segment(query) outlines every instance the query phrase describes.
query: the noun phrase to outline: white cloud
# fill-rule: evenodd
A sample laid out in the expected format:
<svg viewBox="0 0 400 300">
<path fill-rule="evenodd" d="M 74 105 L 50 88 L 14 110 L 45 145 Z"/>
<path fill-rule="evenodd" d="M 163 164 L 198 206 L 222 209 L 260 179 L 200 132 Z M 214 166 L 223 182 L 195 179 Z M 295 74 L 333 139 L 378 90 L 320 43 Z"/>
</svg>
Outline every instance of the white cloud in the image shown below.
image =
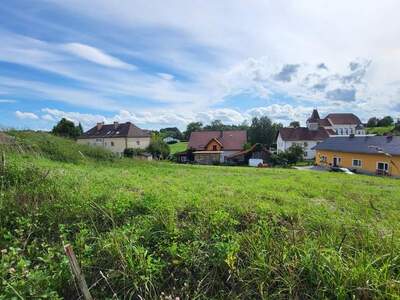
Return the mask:
<svg viewBox="0 0 400 300">
<path fill-rule="evenodd" d="M 15 103 L 16 101 L 17 100 L 9 99 L 0 99 L 0 103 Z"/>
<path fill-rule="evenodd" d="M 94 63 L 108 67 L 118 68 L 131 70 L 135 69 L 135 66 L 128 64 L 117 58 L 109 55 L 98 49 L 94 47 L 83 44 L 77 43 L 69 43 L 62 46 L 67 51 L 79 57 Z"/>
<path fill-rule="evenodd" d="M 37 120 L 40 118 L 35 114 L 31 112 L 22 112 L 18 110 L 15 113 L 16 117 L 20 119 L 24 119 Z"/>
</svg>

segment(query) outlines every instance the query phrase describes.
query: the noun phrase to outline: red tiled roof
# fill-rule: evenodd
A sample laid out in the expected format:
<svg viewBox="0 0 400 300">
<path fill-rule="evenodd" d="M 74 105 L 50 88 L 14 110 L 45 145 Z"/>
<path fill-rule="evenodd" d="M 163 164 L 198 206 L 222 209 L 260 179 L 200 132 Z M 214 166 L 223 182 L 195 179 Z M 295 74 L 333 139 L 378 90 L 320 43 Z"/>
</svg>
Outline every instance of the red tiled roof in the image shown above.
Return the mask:
<svg viewBox="0 0 400 300">
<path fill-rule="evenodd" d="M 329 119 L 332 124 L 354 125 L 358 125 L 361 124 L 361 120 L 355 115 L 351 113 L 331 113 L 333 114 L 328 114 L 325 118 L 325 119 Z"/>
<path fill-rule="evenodd" d="M 325 117 L 324 119 L 320 119 L 318 122 L 319 126 L 326 127 L 326 126 L 328 127 L 332 126 L 331 122 L 327 119 Z"/>
<path fill-rule="evenodd" d="M 223 150 L 242 150 L 244 145 L 247 141 L 247 132 L 244 130 L 236 130 L 234 131 L 200 131 L 191 133 L 188 145 L 188 149 L 204 150 L 206 146 L 210 141 L 212 139 L 216 139 L 222 144 Z"/>
<path fill-rule="evenodd" d="M 280 134 L 282 139 L 286 141 L 304 141 L 302 140 L 309 141 L 320 141 L 324 140 L 329 137 L 329 131 L 323 128 L 319 128 L 318 130 L 309 130 L 308 128 L 300 127 L 298 128 L 283 128 L 279 130 L 279 134 Z M 333 131 L 329 130 L 332 132 L 333 135 Z"/>
<path fill-rule="evenodd" d="M 119 137 L 151 137 L 151 131 L 141 129 L 130 122 L 115 124 L 108 124 L 102 125 L 100 129 L 98 130 L 97 126 L 94 127 L 87 131 L 82 135 L 78 139 L 91 138 L 105 138 L 110 137 L 114 138 Z"/>
</svg>

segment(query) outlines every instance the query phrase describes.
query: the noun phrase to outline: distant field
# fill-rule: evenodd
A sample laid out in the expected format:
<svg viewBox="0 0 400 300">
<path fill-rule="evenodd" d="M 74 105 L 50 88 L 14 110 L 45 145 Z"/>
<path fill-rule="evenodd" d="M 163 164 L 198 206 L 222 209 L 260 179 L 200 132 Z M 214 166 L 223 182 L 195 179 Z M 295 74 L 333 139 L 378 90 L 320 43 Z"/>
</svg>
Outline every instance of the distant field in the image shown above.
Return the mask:
<svg viewBox="0 0 400 300">
<path fill-rule="evenodd" d="M 381 127 L 367 128 L 367 133 L 372 134 L 383 135 L 392 132 L 392 131 L 394 128 L 394 126 L 390 126 L 386 127 Z"/>
<path fill-rule="evenodd" d="M 179 152 L 185 151 L 187 148 L 187 146 L 188 142 L 181 142 L 177 143 L 168 145 L 170 146 L 171 154 L 173 154 Z"/>
<path fill-rule="evenodd" d="M 1 252 L 0 277 L 0 299 L 62 298 L 78 299 L 63 250 L 63 244 L 72 243 L 89 286 L 95 284 L 91 291 L 96 299 L 123 299 L 164 299 L 168 296 L 184 299 L 252 299 L 289 298 L 306 299 L 399 298 L 400 291 L 400 180 L 355 175 L 276 169 L 181 165 L 169 163 L 122 160 L 99 162 L 89 157 L 85 160 L 72 163 L 65 162 L 63 155 L 71 155 L 71 151 L 62 152 L 62 146 L 54 157 L 44 151 L 40 156 L 28 151 L 21 153 L 8 151 L 6 171 L 0 171 L 0 248 Z"/>
</svg>

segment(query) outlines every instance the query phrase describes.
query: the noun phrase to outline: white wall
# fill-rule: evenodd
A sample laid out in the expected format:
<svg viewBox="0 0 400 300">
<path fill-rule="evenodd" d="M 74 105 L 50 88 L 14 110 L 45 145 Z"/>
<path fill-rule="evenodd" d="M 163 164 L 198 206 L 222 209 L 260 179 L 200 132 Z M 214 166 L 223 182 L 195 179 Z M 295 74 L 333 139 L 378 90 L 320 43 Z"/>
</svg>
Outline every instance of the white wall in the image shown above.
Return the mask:
<svg viewBox="0 0 400 300">
<path fill-rule="evenodd" d="M 337 135 L 348 135 L 352 134 L 359 135 L 365 135 L 365 130 L 360 130 L 362 131 L 356 130 L 357 125 L 343 125 L 337 124 L 330 127 L 335 131 Z"/>
<path fill-rule="evenodd" d="M 312 148 L 318 144 L 316 143 L 321 141 L 308 141 L 304 140 L 300 141 L 285 141 L 282 139 L 280 134 L 278 135 L 277 144 L 277 151 L 278 153 L 283 152 L 290 148 L 293 145 L 301 145 L 306 153 L 307 154 L 303 157 L 306 159 L 314 159 L 316 154 L 315 150 L 311 150 L 311 148 Z"/>
<path fill-rule="evenodd" d="M 79 139 L 78 138 L 77 143 L 81 144 L 85 144 L 93 146 L 97 146 L 105 148 L 116 154 L 122 155 L 126 148 L 137 148 L 144 149 L 148 147 L 150 143 L 150 137 L 146 137 L 130 138 L 120 137 L 122 138 L 101 138 Z"/>
</svg>

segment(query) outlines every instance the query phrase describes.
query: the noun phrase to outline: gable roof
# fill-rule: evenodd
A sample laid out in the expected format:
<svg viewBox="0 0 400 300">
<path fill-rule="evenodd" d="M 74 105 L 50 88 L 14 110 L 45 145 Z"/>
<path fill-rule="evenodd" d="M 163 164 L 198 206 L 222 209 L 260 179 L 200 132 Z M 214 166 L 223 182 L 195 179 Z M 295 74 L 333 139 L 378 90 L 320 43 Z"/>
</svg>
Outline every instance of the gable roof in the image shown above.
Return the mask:
<svg viewBox="0 0 400 300">
<path fill-rule="evenodd" d="M 339 137 L 331 137 L 322 142 L 314 147 L 315 150 L 322 150 L 343 152 L 360 153 L 375 154 L 384 153 L 388 153 L 392 155 L 400 155 L 400 136 L 365 136 L 345 137 L 341 136 Z"/>
<path fill-rule="evenodd" d="M 331 113 L 326 116 L 325 119 L 327 119 L 334 125 L 342 124 L 345 125 L 357 125 L 362 124 L 360 119 L 355 115 L 352 113 Z"/>
<path fill-rule="evenodd" d="M 200 131 L 192 132 L 190 136 L 188 145 L 188 149 L 204 150 L 207 145 L 212 139 L 216 139 L 222 144 L 223 150 L 242 150 L 244 145 L 247 141 L 247 132 L 244 130 L 233 130 L 231 131 Z"/>
<path fill-rule="evenodd" d="M 334 134 L 334 132 L 330 130 L 327 130 L 323 128 L 319 128 L 318 130 L 310 130 L 307 128 L 301 127 L 297 127 L 299 128 L 282 128 L 278 131 L 281 137 L 284 141 L 321 141 L 328 138 L 330 134 Z"/>
<path fill-rule="evenodd" d="M 114 138 L 137 137 L 150 137 L 152 133 L 148 130 L 141 129 L 130 122 L 125 123 L 117 124 L 107 124 L 99 126 L 99 130 L 97 125 L 81 135 L 78 139 L 93 138 Z"/>
</svg>

